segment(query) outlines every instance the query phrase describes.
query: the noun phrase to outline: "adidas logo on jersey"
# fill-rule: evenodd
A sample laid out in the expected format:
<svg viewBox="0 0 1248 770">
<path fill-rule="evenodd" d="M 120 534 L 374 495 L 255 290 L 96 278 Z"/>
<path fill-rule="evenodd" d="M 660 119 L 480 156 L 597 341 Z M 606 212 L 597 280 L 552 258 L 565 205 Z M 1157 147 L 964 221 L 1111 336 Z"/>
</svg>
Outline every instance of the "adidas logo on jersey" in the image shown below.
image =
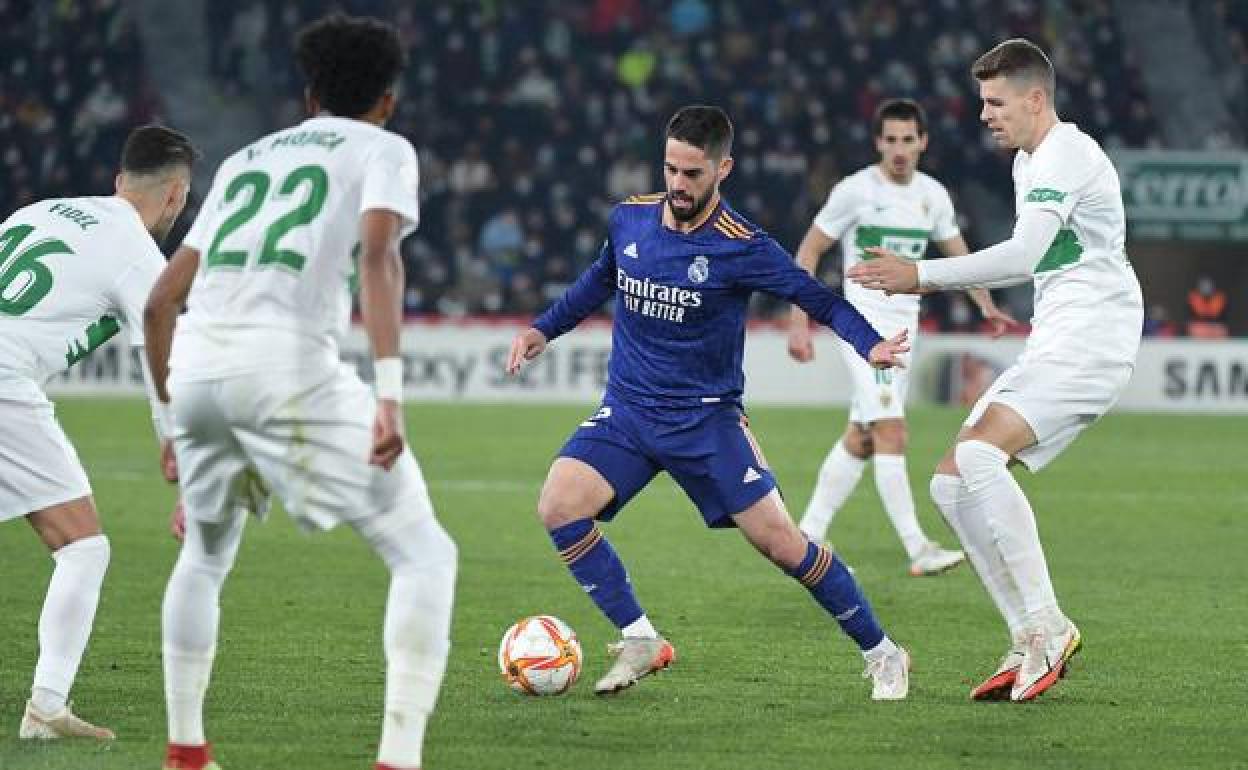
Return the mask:
<svg viewBox="0 0 1248 770">
<path fill-rule="evenodd" d="M 761 474 L 756 469 L 751 466 L 748 466 L 743 478 L 743 483 L 750 483 L 758 480 L 762 478 Z"/>
<path fill-rule="evenodd" d="M 636 242 L 633 242 L 624 248 L 622 253 L 627 256 L 634 258 L 638 258 L 638 250 Z"/>
</svg>

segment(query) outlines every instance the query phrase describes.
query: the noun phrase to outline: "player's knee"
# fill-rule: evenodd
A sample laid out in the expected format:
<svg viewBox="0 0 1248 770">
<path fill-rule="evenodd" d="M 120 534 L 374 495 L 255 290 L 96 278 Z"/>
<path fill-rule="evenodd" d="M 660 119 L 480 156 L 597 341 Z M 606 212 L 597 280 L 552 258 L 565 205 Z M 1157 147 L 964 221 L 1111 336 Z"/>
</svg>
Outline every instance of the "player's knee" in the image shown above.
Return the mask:
<svg viewBox="0 0 1248 770">
<path fill-rule="evenodd" d="M 904 453 L 908 440 L 908 432 L 905 422 L 901 420 L 883 420 L 873 424 L 871 432 L 871 441 L 875 452 L 882 454 L 900 454 Z"/>
<path fill-rule="evenodd" d="M 971 439 L 961 441 L 957 444 L 954 454 L 957 468 L 969 489 L 973 491 L 983 488 L 1007 468 L 1008 454 L 994 445 L 979 440 Z"/>
<path fill-rule="evenodd" d="M 842 445 L 849 454 L 859 459 L 865 460 L 873 454 L 874 449 L 871 438 L 871 434 L 855 425 L 851 425 L 842 440 Z"/>
<path fill-rule="evenodd" d="M 53 559 L 59 564 L 72 562 L 76 564 L 85 566 L 102 575 L 108 568 L 111 558 L 111 545 L 109 539 L 102 533 L 76 539 L 53 552 Z"/>
<path fill-rule="evenodd" d="M 379 556 L 393 574 L 421 571 L 435 571 L 453 576 L 457 568 L 458 550 L 453 540 L 427 506 L 401 505 L 356 524 L 357 531 Z"/>
<path fill-rule="evenodd" d="M 791 571 L 800 565 L 806 554 L 808 541 L 806 537 L 795 527 L 778 527 L 770 529 L 754 543 L 759 552 L 776 566 L 786 571 Z"/>
<path fill-rule="evenodd" d="M 545 528 L 549 531 L 573 522 L 594 516 L 598 512 L 590 509 L 589 501 L 574 491 L 544 488 L 539 498 L 537 509 L 538 516 Z"/>
</svg>

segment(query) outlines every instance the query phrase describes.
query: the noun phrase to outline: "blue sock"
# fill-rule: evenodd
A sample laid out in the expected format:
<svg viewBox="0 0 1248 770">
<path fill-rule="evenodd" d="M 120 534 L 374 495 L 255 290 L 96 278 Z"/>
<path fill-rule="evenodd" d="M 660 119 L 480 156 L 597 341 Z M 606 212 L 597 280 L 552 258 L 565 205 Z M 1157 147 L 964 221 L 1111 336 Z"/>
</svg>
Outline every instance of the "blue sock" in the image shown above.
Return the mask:
<svg viewBox="0 0 1248 770">
<path fill-rule="evenodd" d="M 874 648 L 882 641 L 885 635 L 854 578 L 848 571 L 842 562 L 825 547 L 809 543 L 806 556 L 798 567 L 788 573 L 808 589 L 817 602 L 834 617 L 844 632 L 854 640 L 863 651 Z"/>
<path fill-rule="evenodd" d="M 644 613 L 635 597 L 626 571 L 617 554 L 593 520 L 580 520 L 553 529 L 549 533 L 562 559 L 582 588 L 614 625 L 621 629 L 640 618 Z"/>
</svg>

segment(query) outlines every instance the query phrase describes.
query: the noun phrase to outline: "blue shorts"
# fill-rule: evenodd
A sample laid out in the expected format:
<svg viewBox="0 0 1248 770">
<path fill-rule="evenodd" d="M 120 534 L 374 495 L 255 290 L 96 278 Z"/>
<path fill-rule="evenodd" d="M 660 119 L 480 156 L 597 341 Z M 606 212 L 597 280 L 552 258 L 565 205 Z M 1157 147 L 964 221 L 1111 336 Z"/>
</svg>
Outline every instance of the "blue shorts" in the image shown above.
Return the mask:
<svg viewBox="0 0 1248 770">
<path fill-rule="evenodd" d="M 606 479 L 616 493 L 612 501 L 595 517 L 607 522 L 661 471 L 667 471 L 695 504 L 709 527 L 733 527 L 732 516 L 749 508 L 778 486 L 748 426 L 748 419 L 738 405 L 730 403 L 683 409 L 647 409 L 626 405 L 609 398 L 595 414 L 583 422 L 559 452 L 559 456 L 578 459 L 594 468 Z"/>
</svg>

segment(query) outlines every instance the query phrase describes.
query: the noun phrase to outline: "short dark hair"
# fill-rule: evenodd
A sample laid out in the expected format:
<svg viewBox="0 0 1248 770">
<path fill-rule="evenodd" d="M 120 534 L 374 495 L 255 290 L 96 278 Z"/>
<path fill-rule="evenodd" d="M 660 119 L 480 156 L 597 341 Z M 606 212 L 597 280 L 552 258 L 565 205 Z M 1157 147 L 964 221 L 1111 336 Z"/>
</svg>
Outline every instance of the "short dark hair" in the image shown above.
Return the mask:
<svg viewBox="0 0 1248 770">
<path fill-rule="evenodd" d="M 691 105 L 680 108 L 667 123 L 666 138 L 678 140 L 699 148 L 707 155 L 721 160 L 730 154 L 733 140 L 733 127 L 726 113 L 720 107 L 704 105 Z"/>
<path fill-rule="evenodd" d="M 172 166 L 183 166 L 190 170 L 198 154 L 188 137 L 181 133 L 165 126 L 150 124 L 132 129 L 124 144 L 121 157 L 121 170 L 133 174 L 148 174 L 160 171 Z"/>
<path fill-rule="evenodd" d="M 336 116 L 357 118 L 372 109 L 385 92 L 394 86 L 405 64 L 405 58 L 397 29 L 393 25 L 371 17 L 350 17 L 338 12 L 308 24 L 298 32 L 295 43 L 297 61 L 307 80 L 309 90 L 323 108 Z"/>
<path fill-rule="evenodd" d="M 1028 80 L 1039 84 L 1045 91 L 1051 103 L 1054 99 L 1056 82 L 1053 65 L 1044 51 L 1031 41 L 1021 38 L 1013 38 L 999 44 L 979 57 L 972 66 L 972 74 L 977 80 L 982 81 L 998 77 L 1020 80 Z"/>
<path fill-rule="evenodd" d="M 881 136 L 884 120 L 911 120 L 916 123 L 917 133 L 922 136 L 927 134 L 927 119 L 925 111 L 919 103 L 909 98 L 894 98 L 883 101 L 876 109 L 873 119 L 873 132 L 875 136 Z"/>
</svg>

